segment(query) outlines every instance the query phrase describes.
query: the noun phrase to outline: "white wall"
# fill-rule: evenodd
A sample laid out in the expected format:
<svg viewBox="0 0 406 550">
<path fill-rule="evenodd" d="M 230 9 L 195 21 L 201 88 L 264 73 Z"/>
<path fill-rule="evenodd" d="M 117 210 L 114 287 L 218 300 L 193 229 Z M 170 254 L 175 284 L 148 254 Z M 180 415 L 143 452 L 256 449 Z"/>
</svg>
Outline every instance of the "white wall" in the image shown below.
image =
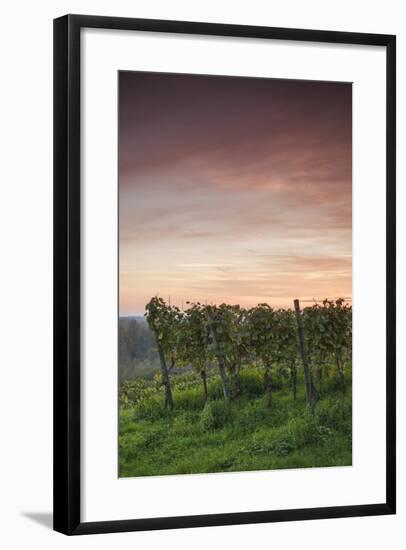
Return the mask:
<svg viewBox="0 0 406 550">
<path fill-rule="evenodd" d="M 228 546 L 237 549 L 249 546 L 324 549 L 334 550 L 362 545 L 369 550 L 384 548 L 404 548 L 406 512 L 405 472 L 401 465 L 406 464 L 406 401 L 402 398 L 406 377 L 401 367 L 398 373 L 399 401 L 399 449 L 398 460 L 399 512 L 396 517 L 362 518 L 307 522 L 69 538 L 50 531 L 51 486 L 51 356 L 52 352 L 51 329 L 52 304 L 51 300 L 52 224 L 51 209 L 52 147 L 51 143 L 52 115 L 52 18 L 68 13 L 78 13 L 206 21 L 398 34 L 398 182 L 406 180 L 406 162 L 401 152 L 406 150 L 406 69 L 406 32 L 403 2 L 394 0 L 359 2 L 350 1 L 294 0 L 284 2 L 225 0 L 191 2 L 186 0 L 116 1 L 45 1 L 39 2 L 16 2 L 3 4 L 0 35 L 1 47 L 0 127 L 3 153 L 0 165 L 0 224 L 2 269 L 0 290 L 1 354 L 0 411 L 2 442 L 0 453 L 0 541 L 6 549 L 32 547 L 51 548 L 110 548 L 113 544 L 123 548 L 169 548 L 184 549 Z M 406 216 L 399 216 L 399 281 L 406 280 Z M 406 306 L 404 287 L 399 284 L 399 341 L 406 328 L 406 317 L 400 310 Z M 398 193 L 400 215 L 406 209 L 406 188 L 400 184 Z M 404 364 L 406 353 L 399 345 L 399 365 Z"/>
</svg>

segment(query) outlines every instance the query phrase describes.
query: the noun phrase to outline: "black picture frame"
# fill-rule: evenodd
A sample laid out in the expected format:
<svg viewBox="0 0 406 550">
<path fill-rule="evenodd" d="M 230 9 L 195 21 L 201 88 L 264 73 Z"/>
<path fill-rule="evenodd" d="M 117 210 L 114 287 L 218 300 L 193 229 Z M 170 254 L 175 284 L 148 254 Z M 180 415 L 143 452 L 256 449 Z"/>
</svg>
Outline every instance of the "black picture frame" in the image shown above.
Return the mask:
<svg viewBox="0 0 406 550">
<path fill-rule="evenodd" d="M 392 35 L 371 34 L 192 22 L 77 15 L 67 15 L 54 20 L 54 456 L 54 530 L 71 535 L 240 524 L 394 514 L 396 509 L 396 418 L 395 365 L 396 358 L 395 323 L 396 276 L 395 239 L 396 208 L 395 204 L 396 124 L 396 37 Z M 239 37 L 378 46 L 386 47 L 386 243 L 387 247 L 386 268 L 386 452 L 386 501 L 378 504 L 364 504 L 344 506 L 155 518 L 81 523 L 80 472 L 80 351 L 81 347 L 80 324 L 81 283 L 80 208 L 80 31 L 84 28 L 93 28 Z"/>
</svg>

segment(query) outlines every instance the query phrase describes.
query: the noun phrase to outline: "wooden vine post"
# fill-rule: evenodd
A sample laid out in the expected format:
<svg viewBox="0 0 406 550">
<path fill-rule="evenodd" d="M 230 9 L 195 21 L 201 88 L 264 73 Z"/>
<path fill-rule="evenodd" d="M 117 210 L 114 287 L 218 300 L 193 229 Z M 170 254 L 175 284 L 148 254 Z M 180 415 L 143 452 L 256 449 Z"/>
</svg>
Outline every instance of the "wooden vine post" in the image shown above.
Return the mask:
<svg viewBox="0 0 406 550">
<path fill-rule="evenodd" d="M 222 351 L 221 352 L 217 336 L 217 333 L 214 320 L 211 314 L 210 307 L 207 307 L 206 310 L 207 317 L 209 324 L 214 346 L 215 353 L 222 383 L 224 399 L 227 401 L 230 401 L 230 391 Z"/>
<path fill-rule="evenodd" d="M 162 380 L 165 390 L 165 408 L 172 410 L 174 405 L 169 373 L 169 369 L 166 362 L 164 352 L 157 335 L 155 335 L 158 354 L 159 355 L 160 365 L 162 376 Z"/>
<path fill-rule="evenodd" d="M 169 368 L 166 359 L 166 352 L 174 352 L 170 343 L 171 339 L 171 333 L 174 329 L 173 322 L 173 318 L 171 315 L 171 308 L 167 306 L 161 298 L 154 296 L 146 306 L 146 315 L 148 324 L 155 337 L 156 345 L 159 357 L 162 376 L 162 382 L 165 389 L 165 408 L 172 410 L 174 405 L 173 397 L 170 378 L 170 371 L 174 364 L 174 360 Z"/>
<path fill-rule="evenodd" d="M 307 404 L 312 414 L 313 414 L 317 398 L 317 394 L 316 389 L 313 382 L 309 359 L 306 350 L 304 335 L 303 325 L 299 301 L 298 299 L 294 299 L 294 305 L 295 311 L 300 352 L 302 360 L 304 371 L 306 391 L 306 398 Z"/>
</svg>

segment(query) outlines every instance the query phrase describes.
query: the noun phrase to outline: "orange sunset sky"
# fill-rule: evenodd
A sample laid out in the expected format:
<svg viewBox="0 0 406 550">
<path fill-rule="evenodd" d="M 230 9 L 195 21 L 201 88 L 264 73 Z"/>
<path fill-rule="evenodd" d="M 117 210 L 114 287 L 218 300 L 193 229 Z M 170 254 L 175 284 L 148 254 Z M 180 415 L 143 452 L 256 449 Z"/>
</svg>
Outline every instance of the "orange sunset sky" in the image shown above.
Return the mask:
<svg viewBox="0 0 406 550">
<path fill-rule="evenodd" d="M 129 72 L 119 73 L 119 299 L 120 315 L 142 314 L 147 301 L 156 294 L 180 306 L 187 301 L 238 303 L 246 307 L 265 301 L 276 307 L 291 307 L 294 298 L 351 297 L 352 276 L 351 191 L 351 134 L 352 84 Z"/>
</svg>

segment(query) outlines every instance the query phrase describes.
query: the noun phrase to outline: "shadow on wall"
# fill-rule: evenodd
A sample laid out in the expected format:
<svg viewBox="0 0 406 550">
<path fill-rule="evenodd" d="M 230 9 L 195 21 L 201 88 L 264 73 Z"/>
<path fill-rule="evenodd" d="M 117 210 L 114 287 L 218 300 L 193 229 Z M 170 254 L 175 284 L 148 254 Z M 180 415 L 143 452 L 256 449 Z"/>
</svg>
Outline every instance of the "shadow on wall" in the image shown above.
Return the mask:
<svg viewBox="0 0 406 550">
<path fill-rule="evenodd" d="M 52 529 L 53 527 L 53 514 L 50 512 L 23 512 L 22 515 L 23 517 L 27 518 L 48 529 Z"/>
</svg>

